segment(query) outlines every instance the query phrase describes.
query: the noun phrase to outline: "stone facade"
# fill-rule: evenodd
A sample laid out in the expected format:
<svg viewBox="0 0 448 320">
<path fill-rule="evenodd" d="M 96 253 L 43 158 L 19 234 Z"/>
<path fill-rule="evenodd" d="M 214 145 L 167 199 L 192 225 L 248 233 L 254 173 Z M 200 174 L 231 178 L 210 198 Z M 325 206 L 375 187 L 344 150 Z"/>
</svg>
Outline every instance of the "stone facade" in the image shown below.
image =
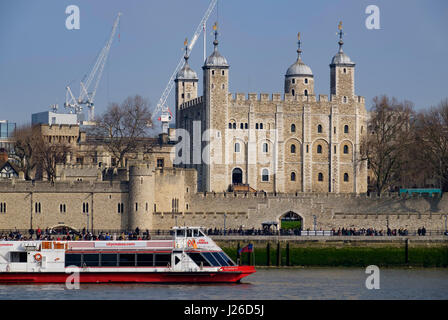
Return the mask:
<svg viewBox="0 0 448 320">
<path fill-rule="evenodd" d="M 105 230 L 142 229 L 168 229 L 176 225 L 198 225 L 208 228 L 253 228 L 261 228 L 262 222 L 271 221 L 279 223 L 287 215 L 293 213 L 301 220 L 303 229 L 329 230 L 335 228 L 373 228 L 385 230 L 388 226 L 393 229 L 404 228 L 415 230 L 423 226 L 428 230 L 445 230 L 448 211 L 448 199 L 445 194 L 441 197 L 412 197 L 404 198 L 387 195 L 380 197 L 355 194 L 331 193 L 267 193 L 263 192 L 233 193 L 197 193 L 197 173 L 195 169 L 175 168 L 160 168 L 144 163 L 132 164 L 127 175 L 128 180 L 114 181 L 57 181 L 53 183 L 38 181 L 24 181 L 17 179 L 0 182 L 0 201 L 3 205 L 0 214 L 0 229 L 14 229 L 43 228 L 63 225 L 78 229 L 84 228 Z"/>
<path fill-rule="evenodd" d="M 184 149 L 190 148 L 189 155 L 182 159 L 181 165 L 198 169 L 198 187 L 200 191 L 224 192 L 233 184 L 247 184 L 254 189 L 269 192 L 308 192 L 363 193 L 367 191 L 367 168 L 365 161 L 360 161 L 359 148 L 362 135 L 366 133 L 367 115 L 364 98 L 355 94 L 355 65 L 342 50 L 342 45 L 330 64 L 330 95 L 314 95 L 314 77 L 310 68 L 302 62 L 300 44 L 298 61 L 289 68 L 285 77 L 285 95 L 264 93 L 234 94 L 229 93 L 229 65 L 217 50 L 218 42 L 215 38 L 215 51 L 203 65 L 203 96 L 197 97 L 197 84 L 197 78 L 191 79 L 180 78 L 176 80 L 176 122 L 180 137 L 189 136 Z M 189 88 L 192 99 L 185 101 L 185 88 Z"/>
</svg>

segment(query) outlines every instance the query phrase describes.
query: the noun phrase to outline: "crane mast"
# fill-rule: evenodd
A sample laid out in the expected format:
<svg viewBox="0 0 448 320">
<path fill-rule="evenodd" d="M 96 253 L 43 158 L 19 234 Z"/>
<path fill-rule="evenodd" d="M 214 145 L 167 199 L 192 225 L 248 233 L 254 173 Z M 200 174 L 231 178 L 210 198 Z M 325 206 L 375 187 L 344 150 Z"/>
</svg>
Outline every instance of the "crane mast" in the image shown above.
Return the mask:
<svg viewBox="0 0 448 320">
<path fill-rule="evenodd" d="M 160 120 L 162 123 L 162 133 L 168 133 L 169 123 L 172 119 L 172 115 L 166 103 L 167 100 L 174 86 L 174 81 L 177 74 L 179 70 L 183 67 L 185 62 L 184 57 L 183 53 L 180 60 L 171 76 L 165 89 L 162 94 L 152 116 L 153 120 L 157 114 L 161 113 Z M 188 51 L 191 52 L 195 44 L 204 28 L 205 25 L 213 10 L 216 5 L 218 0 L 212 0 L 208 8 L 195 31 L 188 46 Z M 205 29 L 204 34 L 205 36 Z"/>
<path fill-rule="evenodd" d="M 94 121 L 94 102 L 96 94 L 108 56 L 120 19 L 121 13 L 118 14 L 114 22 L 110 36 L 105 46 L 101 50 L 93 67 L 88 75 L 86 75 L 80 83 L 80 93 L 78 98 L 75 98 L 74 94 L 69 86 L 66 87 L 66 103 L 63 105 L 68 109 L 78 114 L 82 113 L 83 107 L 81 106 L 86 105 L 88 108 L 88 121 Z"/>
</svg>

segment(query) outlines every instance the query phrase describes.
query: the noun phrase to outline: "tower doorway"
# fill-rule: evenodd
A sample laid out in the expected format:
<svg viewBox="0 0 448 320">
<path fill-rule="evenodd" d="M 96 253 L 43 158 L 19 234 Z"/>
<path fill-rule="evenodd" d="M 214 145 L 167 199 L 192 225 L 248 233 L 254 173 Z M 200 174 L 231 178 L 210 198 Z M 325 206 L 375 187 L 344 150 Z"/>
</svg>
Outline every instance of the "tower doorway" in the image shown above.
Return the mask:
<svg viewBox="0 0 448 320">
<path fill-rule="evenodd" d="M 302 230 L 303 224 L 303 220 L 301 216 L 296 213 L 292 211 L 290 211 L 286 213 L 280 218 L 280 225 L 281 229 L 286 230 Z"/>
<path fill-rule="evenodd" d="M 241 169 L 239 168 L 234 168 L 232 172 L 232 184 L 242 184 L 243 178 L 243 173 Z"/>
</svg>

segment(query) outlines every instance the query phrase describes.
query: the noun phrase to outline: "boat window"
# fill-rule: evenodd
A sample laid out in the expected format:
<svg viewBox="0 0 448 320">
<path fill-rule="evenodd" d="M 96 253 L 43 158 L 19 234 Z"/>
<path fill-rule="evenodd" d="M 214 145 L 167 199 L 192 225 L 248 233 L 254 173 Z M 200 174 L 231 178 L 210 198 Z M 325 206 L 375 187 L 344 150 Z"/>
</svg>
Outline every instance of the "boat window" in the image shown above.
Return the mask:
<svg viewBox="0 0 448 320">
<path fill-rule="evenodd" d="M 10 254 L 11 262 L 20 263 L 26 263 L 27 261 L 27 252 L 10 252 Z"/>
<path fill-rule="evenodd" d="M 79 267 L 83 266 L 81 264 L 81 259 L 82 255 L 80 254 L 66 254 L 65 257 L 65 267 L 74 266 Z"/>
<path fill-rule="evenodd" d="M 231 258 L 227 256 L 228 255 L 224 252 L 223 251 L 219 252 L 219 253 L 224 260 L 231 266 L 235 266 L 235 264 Z"/>
<path fill-rule="evenodd" d="M 101 266 L 106 266 L 108 267 L 117 266 L 117 254 L 111 253 L 105 253 L 101 254 Z"/>
<path fill-rule="evenodd" d="M 199 235 L 197 236 L 202 237 L 204 237 L 205 236 L 203 232 L 200 230 L 199 231 Z"/>
<path fill-rule="evenodd" d="M 155 266 L 161 266 L 165 267 L 172 262 L 171 261 L 171 254 L 168 253 L 164 254 L 166 253 L 161 254 L 163 253 L 159 254 L 155 254 L 154 256 L 155 260 Z"/>
<path fill-rule="evenodd" d="M 99 254 L 83 254 L 83 265 L 90 267 L 93 266 L 99 266 Z"/>
<path fill-rule="evenodd" d="M 192 237 L 192 231 L 193 230 L 189 229 L 187 231 L 187 237 Z"/>
<path fill-rule="evenodd" d="M 228 264 L 221 256 L 218 252 L 213 252 L 212 254 L 215 259 L 220 263 L 220 265 L 224 266 L 228 266 Z"/>
<path fill-rule="evenodd" d="M 180 229 L 176 230 L 176 233 L 177 237 L 184 237 L 185 235 L 185 230 L 183 229 Z"/>
<path fill-rule="evenodd" d="M 153 259 L 153 254 L 137 254 L 137 266 L 153 266 L 153 262 L 154 258 Z"/>
<path fill-rule="evenodd" d="M 119 254 L 119 266 L 135 266 L 135 254 Z"/>
<path fill-rule="evenodd" d="M 210 263 L 214 266 L 220 266 L 219 262 L 214 258 L 210 252 L 206 252 L 202 253 L 207 260 L 211 262 Z"/>
<path fill-rule="evenodd" d="M 188 252 L 188 256 L 199 266 L 201 266 L 201 262 L 203 266 L 211 266 L 211 264 L 199 253 L 192 252 Z"/>
<path fill-rule="evenodd" d="M 199 230 L 198 229 L 194 229 L 193 231 L 193 235 L 194 237 L 198 237 L 199 235 Z"/>
</svg>

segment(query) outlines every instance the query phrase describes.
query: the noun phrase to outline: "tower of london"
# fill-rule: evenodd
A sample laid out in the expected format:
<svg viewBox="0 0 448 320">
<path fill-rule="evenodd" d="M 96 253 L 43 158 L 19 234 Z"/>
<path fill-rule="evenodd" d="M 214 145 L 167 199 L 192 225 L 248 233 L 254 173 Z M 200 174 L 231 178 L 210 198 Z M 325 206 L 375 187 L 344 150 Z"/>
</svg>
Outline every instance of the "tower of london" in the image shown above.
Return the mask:
<svg viewBox="0 0 448 320">
<path fill-rule="evenodd" d="M 203 95 L 198 97 L 198 75 L 188 64 L 188 54 L 185 55 L 185 65 L 176 76 L 176 126 L 184 143 L 180 165 L 197 169 L 198 191 L 217 192 L 227 191 L 231 185 L 245 185 L 255 190 L 285 193 L 304 192 L 363 193 L 367 191 L 367 165 L 360 157 L 360 144 L 362 136 L 366 134 L 366 113 L 364 97 L 355 94 L 355 64 L 343 49 L 343 32 L 340 24 L 339 39 L 339 49 L 330 61 L 330 95 L 316 94 L 314 90 L 314 76 L 312 70 L 303 60 L 300 36 L 298 41 L 297 60 L 285 71 L 284 94 L 229 93 L 230 66 L 227 60 L 219 51 L 218 33 L 215 29 L 214 51 L 206 60 L 203 66 Z M 187 140 L 181 135 L 189 135 Z"/>
</svg>

